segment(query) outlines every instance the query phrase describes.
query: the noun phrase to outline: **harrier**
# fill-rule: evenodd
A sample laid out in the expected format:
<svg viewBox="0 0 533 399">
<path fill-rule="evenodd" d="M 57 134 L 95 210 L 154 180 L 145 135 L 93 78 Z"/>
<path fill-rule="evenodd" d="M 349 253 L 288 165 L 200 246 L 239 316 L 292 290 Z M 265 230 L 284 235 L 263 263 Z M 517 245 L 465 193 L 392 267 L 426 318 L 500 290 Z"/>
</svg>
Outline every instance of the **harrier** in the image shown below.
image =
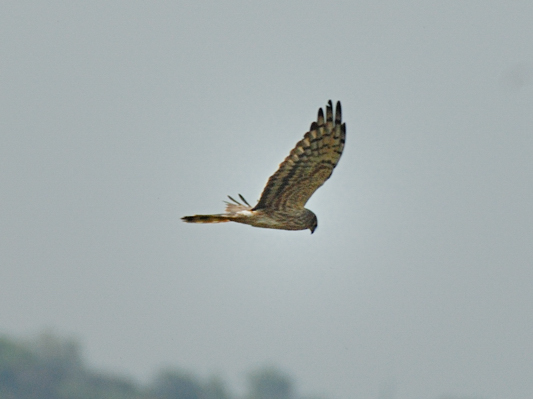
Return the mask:
<svg viewBox="0 0 533 399">
<path fill-rule="evenodd" d="M 287 230 L 301 230 L 310 229 L 312 234 L 318 226 L 316 214 L 303 207 L 315 191 L 330 177 L 342 154 L 345 142 L 346 124 L 342 123 L 341 104 L 337 102 L 334 117 L 333 106 L 330 99 L 326 108 L 326 118 L 322 108 L 319 109 L 316 122 L 312 122 L 309 130 L 280 165 L 278 169 L 269 179 L 256 206 L 253 207 L 239 194 L 243 204 L 228 196 L 232 202 L 227 202 L 226 211 L 222 214 L 186 216 L 181 219 L 189 223 L 218 223 L 231 221 L 251 225 L 257 227 Z"/>
</svg>

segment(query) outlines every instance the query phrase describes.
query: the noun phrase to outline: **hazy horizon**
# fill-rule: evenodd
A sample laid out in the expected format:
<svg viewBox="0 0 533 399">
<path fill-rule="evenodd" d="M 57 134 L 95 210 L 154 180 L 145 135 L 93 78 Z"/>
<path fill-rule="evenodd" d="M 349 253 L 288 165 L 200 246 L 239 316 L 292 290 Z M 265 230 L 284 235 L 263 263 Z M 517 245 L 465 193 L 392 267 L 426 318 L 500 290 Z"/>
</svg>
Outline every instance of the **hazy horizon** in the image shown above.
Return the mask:
<svg viewBox="0 0 533 399">
<path fill-rule="evenodd" d="M 246 370 L 271 363 L 292 374 L 298 385 L 332 399 L 381 397 L 391 388 L 393 399 L 460 397 L 491 399 L 531 399 L 533 377 L 533 2 L 272 2 L 265 4 L 238 2 L 19 2 L 5 3 L 0 18 L 0 86 L 2 93 L 0 163 L 0 333 L 26 337 L 47 330 L 80 340 L 89 363 L 145 380 L 162 365 L 175 365 L 202 375 L 217 373 L 238 387 Z M 342 102 L 347 135 L 345 151 L 334 173 L 306 205 L 319 217 L 316 233 L 267 230 L 237 224 L 189 225 L 179 219 L 185 215 L 222 212 L 226 195 L 242 194 L 251 204 L 257 200 L 265 184 L 329 99 Z"/>
</svg>

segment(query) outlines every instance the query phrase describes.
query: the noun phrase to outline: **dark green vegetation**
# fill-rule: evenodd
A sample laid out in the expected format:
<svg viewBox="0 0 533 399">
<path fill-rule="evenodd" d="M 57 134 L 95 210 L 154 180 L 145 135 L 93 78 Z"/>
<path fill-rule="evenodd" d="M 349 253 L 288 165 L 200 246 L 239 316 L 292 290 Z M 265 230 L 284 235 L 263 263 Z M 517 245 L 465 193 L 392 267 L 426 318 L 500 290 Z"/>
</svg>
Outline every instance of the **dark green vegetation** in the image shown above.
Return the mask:
<svg viewBox="0 0 533 399">
<path fill-rule="evenodd" d="M 293 384 L 290 377 L 274 368 L 259 369 L 251 373 L 248 378 L 247 392 L 242 396 L 237 396 L 228 390 L 223 381 L 216 377 L 203 380 L 190 373 L 169 369 L 160 371 L 152 383 L 144 385 L 127 378 L 97 371 L 87 367 L 80 354 L 80 347 L 76 342 L 46 334 L 31 342 L 15 340 L 5 336 L 0 337 L 0 399 L 7 399 L 298 399 L 303 399 L 294 392 Z"/>
</svg>

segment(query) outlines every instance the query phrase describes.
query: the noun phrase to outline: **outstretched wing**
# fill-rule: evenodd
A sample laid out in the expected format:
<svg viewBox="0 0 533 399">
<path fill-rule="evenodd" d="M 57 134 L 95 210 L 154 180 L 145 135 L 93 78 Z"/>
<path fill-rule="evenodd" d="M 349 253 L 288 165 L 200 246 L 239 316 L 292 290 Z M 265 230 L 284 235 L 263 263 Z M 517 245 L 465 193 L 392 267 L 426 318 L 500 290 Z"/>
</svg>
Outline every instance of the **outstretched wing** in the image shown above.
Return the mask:
<svg viewBox="0 0 533 399">
<path fill-rule="evenodd" d="M 282 209 L 290 208 L 297 209 L 303 208 L 311 196 L 331 175 L 341 156 L 345 141 L 345 125 L 342 121 L 341 104 L 337 101 L 335 113 L 335 118 L 333 118 L 333 107 L 330 99 L 327 106 L 325 120 L 322 108 L 318 111 L 317 121 L 311 124 L 310 131 L 305 134 L 303 139 L 299 141 L 286 159 L 280 164 L 279 168 L 269 179 L 264 189 L 260 199 L 254 210 L 267 208 Z"/>
</svg>

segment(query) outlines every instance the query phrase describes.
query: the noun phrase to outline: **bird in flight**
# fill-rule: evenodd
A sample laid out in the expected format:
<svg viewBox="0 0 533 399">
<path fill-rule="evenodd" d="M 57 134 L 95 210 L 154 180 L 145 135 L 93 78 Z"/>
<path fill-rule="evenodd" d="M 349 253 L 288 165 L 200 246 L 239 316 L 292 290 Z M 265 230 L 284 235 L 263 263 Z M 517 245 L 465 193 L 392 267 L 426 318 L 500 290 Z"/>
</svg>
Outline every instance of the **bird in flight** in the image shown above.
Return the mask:
<svg viewBox="0 0 533 399">
<path fill-rule="evenodd" d="M 304 207 L 306 203 L 315 191 L 330 177 L 342 154 L 345 142 L 346 127 L 342 120 L 341 103 L 337 102 L 334 116 L 331 99 L 327 104 L 325 118 L 322 107 L 318 111 L 317 121 L 312 122 L 309 130 L 280 165 L 278 169 L 269 179 L 257 204 L 253 207 L 239 194 L 242 204 L 228 195 L 231 202 L 227 202 L 225 213 L 219 214 L 186 216 L 181 219 L 189 223 L 211 223 L 234 222 L 248 224 L 257 227 L 287 230 L 301 230 L 310 229 L 312 234 L 318 226 L 316 214 Z"/>
</svg>

